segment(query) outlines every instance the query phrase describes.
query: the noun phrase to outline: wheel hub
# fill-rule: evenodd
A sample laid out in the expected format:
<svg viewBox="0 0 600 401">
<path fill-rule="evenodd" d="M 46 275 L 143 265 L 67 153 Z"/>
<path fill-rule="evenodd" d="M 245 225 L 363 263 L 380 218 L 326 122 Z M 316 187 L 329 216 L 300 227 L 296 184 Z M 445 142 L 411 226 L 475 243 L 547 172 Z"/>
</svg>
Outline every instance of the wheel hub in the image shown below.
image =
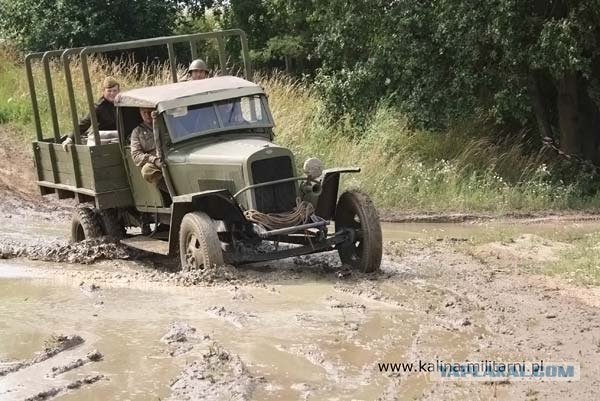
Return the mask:
<svg viewBox="0 0 600 401">
<path fill-rule="evenodd" d="M 205 265 L 204 258 L 200 243 L 198 239 L 195 234 L 191 234 L 188 239 L 187 249 L 186 254 L 186 262 L 191 269 L 198 268 Z"/>
</svg>

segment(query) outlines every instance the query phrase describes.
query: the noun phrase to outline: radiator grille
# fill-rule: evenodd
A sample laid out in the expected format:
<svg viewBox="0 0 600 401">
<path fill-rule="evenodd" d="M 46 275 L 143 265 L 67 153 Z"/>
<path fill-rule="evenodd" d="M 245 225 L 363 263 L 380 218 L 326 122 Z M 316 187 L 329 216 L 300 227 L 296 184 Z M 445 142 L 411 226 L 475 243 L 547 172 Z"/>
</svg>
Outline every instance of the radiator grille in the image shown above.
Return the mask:
<svg viewBox="0 0 600 401">
<path fill-rule="evenodd" d="M 256 209 L 264 213 L 269 213 L 286 212 L 291 210 L 295 207 L 296 201 L 296 182 L 289 182 L 254 189 L 256 202 Z M 287 178 L 293 177 L 293 170 L 291 158 L 284 156 L 278 157 L 254 161 L 251 166 L 253 182 L 255 184 Z"/>
</svg>

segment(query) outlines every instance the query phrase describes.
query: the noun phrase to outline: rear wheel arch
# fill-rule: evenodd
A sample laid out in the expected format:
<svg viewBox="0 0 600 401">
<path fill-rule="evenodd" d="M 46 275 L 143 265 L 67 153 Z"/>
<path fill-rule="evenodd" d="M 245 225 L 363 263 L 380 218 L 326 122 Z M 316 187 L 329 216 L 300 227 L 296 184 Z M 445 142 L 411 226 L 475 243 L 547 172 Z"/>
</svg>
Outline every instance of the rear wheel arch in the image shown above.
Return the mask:
<svg viewBox="0 0 600 401">
<path fill-rule="evenodd" d="M 98 219 L 101 226 L 104 234 L 114 240 L 119 240 L 125 237 L 126 231 L 124 222 L 120 214 L 118 209 L 112 208 L 110 209 L 102 209 L 97 211 Z"/>
</svg>

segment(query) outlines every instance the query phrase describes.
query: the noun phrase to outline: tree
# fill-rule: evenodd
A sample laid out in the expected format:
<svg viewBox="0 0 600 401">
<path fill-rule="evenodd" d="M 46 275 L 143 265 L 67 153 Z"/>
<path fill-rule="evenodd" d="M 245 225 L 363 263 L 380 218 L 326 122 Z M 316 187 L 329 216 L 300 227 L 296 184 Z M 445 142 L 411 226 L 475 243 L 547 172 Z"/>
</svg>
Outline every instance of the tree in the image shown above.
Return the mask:
<svg viewBox="0 0 600 401">
<path fill-rule="evenodd" d="M 198 13 L 213 5 L 213 0 L 189 0 L 185 1 L 175 0 L 91 0 L 83 2 L 78 0 L 0 0 L 0 32 L 20 48 L 27 51 L 39 51 L 146 38 L 171 34 L 175 28 L 177 19 L 182 12 Z"/>
<path fill-rule="evenodd" d="M 411 118 L 414 124 L 431 128 L 444 128 L 459 120 L 484 117 L 492 119 L 501 125 L 528 129 L 556 139 L 566 153 L 581 155 L 600 162 L 600 0 L 432 0 L 426 1 L 410 0 L 391 2 L 384 0 L 322 0 L 316 11 L 318 26 L 316 38 L 318 54 L 323 62 L 318 81 L 331 106 L 342 113 L 357 114 L 373 108 L 382 98 L 387 97 Z"/>
<path fill-rule="evenodd" d="M 259 1 L 239 0 L 224 1 L 220 6 L 224 7 L 224 25 L 231 28 L 242 28 L 248 35 L 252 58 L 254 63 L 260 67 L 270 69 L 283 67 L 288 72 L 302 72 L 314 70 L 315 60 L 313 51 L 313 32 L 310 25 L 316 2 L 303 0 L 263 0 Z"/>
</svg>

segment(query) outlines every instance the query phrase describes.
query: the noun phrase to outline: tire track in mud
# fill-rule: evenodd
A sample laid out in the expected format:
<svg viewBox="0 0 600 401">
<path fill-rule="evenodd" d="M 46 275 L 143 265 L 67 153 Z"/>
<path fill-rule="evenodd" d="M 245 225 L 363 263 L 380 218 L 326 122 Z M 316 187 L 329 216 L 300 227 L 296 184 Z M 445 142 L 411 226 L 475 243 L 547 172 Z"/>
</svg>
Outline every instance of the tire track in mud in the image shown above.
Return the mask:
<svg viewBox="0 0 600 401">
<path fill-rule="evenodd" d="M 90 385 L 104 379 L 104 375 L 95 375 L 87 376 L 84 378 L 73 381 L 68 384 L 40 392 L 33 396 L 25 398 L 25 401 L 44 401 L 55 397 L 67 392 L 79 389 L 85 385 Z"/>
<path fill-rule="evenodd" d="M 247 324 L 249 320 L 258 318 L 257 316 L 249 313 L 228 310 L 223 306 L 213 306 L 206 309 L 206 311 L 210 316 L 224 320 L 231 324 L 237 328 L 243 328 Z"/>
<path fill-rule="evenodd" d="M 70 336 L 59 336 L 53 337 L 48 341 L 44 350 L 37 354 L 38 355 L 30 360 L 20 361 L 16 362 L 4 367 L 0 367 L 0 377 L 5 376 L 10 373 L 13 373 L 30 366 L 47 360 L 62 352 L 73 348 L 84 343 L 84 339 L 77 335 L 72 335 Z"/>
<path fill-rule="evenodd" d="M 324 350 L 317 343 L 305 344 L 296 344 L 289 346 L 278 345 L 274 347 L 280 351 L 302 358 L 314 365 L 315 369 L 322 369 L 326 377 L 325 384 L 320 385 L 320 391 L 326 390 L 332 392 L 337 388 L 341 388 L 345 391 L 357 389 L 370 381 L 375 372 L 370 364 L 359 366 L 353 366 L 344 362 L 339 356 L 328 356 Z"/>
<path fill-rule="evenodd" d="M 89 353 L 83 358 L 79 358 L 65 365 L 61 366 L 53 367 L 51 375 L 50 373 L 47 377 L 53 378 L 57 376 L 70 371 L 76 369 L 85 365 L 92 362 L 97 362 L 103 359 L 103 355 L 97 350 L 94 350 Z"/>
<path fill-rule="evenodd" d="M 442 240 L 430 249 L 408 247 L 407 257 L 428 279 L 428 286 L 437 294 L 440 301 L 430 312 L 437 319 L 432 322 L 450 333 L 471 333 L 471 340 L 466 345 L 462 339 L 465 353 L 460 358 L 474 361 L 489 360 L 509 361 L 516 360 L 537 361 L 541 360 L 578 361 L 583 365 L 581 383 L 555 383 L 543 386 L 521 382 L 509 382 L 501 385 L 453 384 L 442 382 L 435 383 L 421 399 L 427 400 L 450 399 L 539 399 L 556 400 L 571 399 L 595 401 L 597 396 L 592 388 L 600 384 L 598 377 L 600 362 L 598 348 L 588 330 L 593 327 L 600 327 L 597 320 L 598 310 L 569 298 L 559 295 L 558 287 L 546 288 L 547 277 L 533 276 L 529 270 L 522 267 L 534 263 L 530 255 L 536 255 L 539 249 L 534 246 L 523 258 L 515 258 L 511 248 L 499 258 L 494 254 L 479 256 L 452 246 Z M 422 263 L 425 255 L 429 263 Z M 429 355 L 423 354 L 421 360 Z"/>
<path fill-rule="evenodd" d="M 5 362 L 0 364 L 0 384 L 2 379 L 14 374 L 19 374 L 23 372 L 30 372 L 26 369 L 32 369 L 47 361 L 51 361 L 61 353 L 72 350 L 84 344 L 85 340 L 81 337 L 77 335 L 70 335 L 68 336 L 60 335 L 58 336 L 53 336 L 47 340 L 45 348 L 30 360 L 24 360 L 13 362 Z M 39 390 L 18 388 L 22 386 L 10 388 L 11 384 L 0 386 L 5 389 L 4 394 L 9 394 L 18 390 L 22 390 L 31 394 L 29 395 L 22 395 L 26 398 L 20 398 L 25 401 L 44 401 L 95 383 L 105 378 L 103 374 L 95 374 L 61 384 L 55 385 L 49 384 L 50 388 L 40 389 Z M 79 368 L 87 364 L 97 362 L 102 360 L 103 356 L 99 351 L 93 350 L 84 357 L 73 360 L 65 364 L 52 367 L 50 372 L 45 375 L 46 379 L 54 380 L 61 375 Z M 38 384 L 42 387 L 41 380 Z"/>
</svg>

